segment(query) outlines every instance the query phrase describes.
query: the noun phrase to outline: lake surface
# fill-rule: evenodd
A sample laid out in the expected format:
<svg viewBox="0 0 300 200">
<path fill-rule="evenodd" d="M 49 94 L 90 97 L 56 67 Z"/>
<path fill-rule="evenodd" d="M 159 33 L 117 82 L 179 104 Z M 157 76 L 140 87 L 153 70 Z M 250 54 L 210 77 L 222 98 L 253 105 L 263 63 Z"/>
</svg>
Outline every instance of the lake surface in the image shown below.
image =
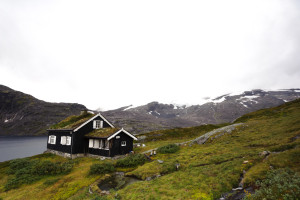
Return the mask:
<svg viewBox="0 0 300 200">
<path fill-rule="evenodd" d="M 47 138 L 46 136 L 38 137 L 33 137 L 29 136 L 25 137 L 12 137 L 0 136 L 0 162 L 18 158 L 22 158 L 39 154 L 43 153 L 47 148 Z"/>
</svg>

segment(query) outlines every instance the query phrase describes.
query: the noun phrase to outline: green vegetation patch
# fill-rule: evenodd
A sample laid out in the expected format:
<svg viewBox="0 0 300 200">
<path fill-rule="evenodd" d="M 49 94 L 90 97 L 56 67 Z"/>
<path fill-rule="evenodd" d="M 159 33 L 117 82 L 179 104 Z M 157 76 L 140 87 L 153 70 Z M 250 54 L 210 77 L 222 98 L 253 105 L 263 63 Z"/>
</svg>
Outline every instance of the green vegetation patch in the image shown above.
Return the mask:
<svg viewBox="0 0 300 200">
<path fill-rule="evenodd" d="M 174 144 L 169 144 L 158 148 L 157 151 L 159 153 L 166 154 L 170 153 L 174 153 L 178 151 L 179 151 L 180 147 L 178 145 Z"/>
<path fill-rule="evenodd" d="M 89 173 L 90 175 L 99 174 L 105 174 L 110 173 L 115 171 L 115 169 L 113 165 L 114 164 L 108 163 L 95 163 L 90 166 L 90 170 Z"/>
<path fill-rule="evenodd" d="M 119 130 L 121 129 L 115 128 L 101 128 L 103 129 L 98 129 L 94 130 L 91 132 L 85 135 L 85 137 L 98 137 L 100 138 L 107 137 L 115 133 Z"/>
<path fill-rule="evenodd" d="M 117 159 L 116 166 L 117 167 L 126 168 L 131 167 L 135 167 L 139 165 L 143 165 L 146 161 L 146 159 L 144 155 L 140 154 L 132 154 L 122 159 L 118 160 Z"/>
<path fill-rule="evenodd" d="M 87 112 L 83 112 L 81 115 L 75 116 L 71 116 L 54 125 L 51 126 L 50 129 L 70 129 L 75 128 L 79 126 L 90 118 L 94 116 L 95 115 Z"/>
<path fill-rule="evenodd" d="M 263 180 L 256 183 L 259 188 L 255 193 L 254 195 L 248 194 L 250 195 L 246 196 L 245 200 L 251 200 L 249 199 L 257 200 L 264 199 L 268 200 L 279 199 L 287 200 L 291 199 L 299 199 L 300 195 L 300 176 L 296 173 L 290 169 L 286 168 L 287 169 L 282 169 L 272 170 L 267 173 L 266 179 Z"/>
<path fill-rule="evenodd" d="M 28 158 L 24 158 L 22 159 L 16 159 L 9 162 L 9 166 L 7 172 L 10 176 L 8 180 L 5 184 L 4 187 L 5 191 L 7 191 L 11 189 L 17 188 L 24 184 L 30 184 L 35 182 L 39 180 L 44 176 L 51 175 L 65 174 L 69 173 L 72 169 L 75 163 L 74 161 L 60 162 L 52 162 L 48 160 L 43 160 L 43 161 L 35 159 L 36 160 L 31 160 Z"/>
</svg>

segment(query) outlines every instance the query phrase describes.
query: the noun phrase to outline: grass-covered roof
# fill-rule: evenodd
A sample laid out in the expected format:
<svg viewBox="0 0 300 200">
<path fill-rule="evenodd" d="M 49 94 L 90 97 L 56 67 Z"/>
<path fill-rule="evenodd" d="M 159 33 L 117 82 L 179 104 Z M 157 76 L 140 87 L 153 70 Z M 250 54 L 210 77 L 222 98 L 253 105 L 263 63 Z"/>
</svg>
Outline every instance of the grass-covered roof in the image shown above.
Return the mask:
<svg viewBox="0 0 300 200">
<path fill-rule="evenodd" d="M 115 128 L 104 128 L 102 129 L 97 129 L 85 135 L 85 137 L 103 138 L 106 138 L 112 135 L 121 129 Z"/>
<path fill-rule="evenodd" d="M 51 126 L 50 129 L 74 129 L 78 127 L 92 117 L 96 115 L 86 112 L 84 112 L 80 115 L 76 116 L 74 115 L 67 118 L 56 124 Z"/>
</svg>

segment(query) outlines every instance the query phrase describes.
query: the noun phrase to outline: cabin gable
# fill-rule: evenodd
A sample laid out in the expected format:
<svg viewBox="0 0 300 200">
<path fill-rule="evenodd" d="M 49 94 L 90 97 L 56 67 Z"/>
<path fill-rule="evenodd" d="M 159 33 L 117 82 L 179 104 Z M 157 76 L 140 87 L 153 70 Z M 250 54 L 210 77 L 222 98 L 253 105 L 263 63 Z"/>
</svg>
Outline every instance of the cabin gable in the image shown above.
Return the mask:
<svg viewBox="0 0 300 200">
<path fill-rule="evenodd" d="M 91 132 L 96 129 L 94 126 L 95 121 L 102 121 L 103 125 L 102 129 L 103 128 L 107 128 L 111 127 L 110 125 L 99 116 L 98 116 L 91 120 L 79 129 L 78 130 L 77 132 L 74 132 L 74 144 L 73 153 L 77 154 L 88 153 L 88 149 L 87 147 L 88 145 L 86 140 L 84 137 L 86 134 Z"/>
<path fill-rule="evenodd" d="M 112 145 L 110 152 L 110 155 L 113 156 L 118 155 L 122 155 L 130 153 L 133 149 L 133 138 L 131 137 L 127 134 L 122 131 L 121 132 L 114 136 L 110 141 Z"/>
</svg>

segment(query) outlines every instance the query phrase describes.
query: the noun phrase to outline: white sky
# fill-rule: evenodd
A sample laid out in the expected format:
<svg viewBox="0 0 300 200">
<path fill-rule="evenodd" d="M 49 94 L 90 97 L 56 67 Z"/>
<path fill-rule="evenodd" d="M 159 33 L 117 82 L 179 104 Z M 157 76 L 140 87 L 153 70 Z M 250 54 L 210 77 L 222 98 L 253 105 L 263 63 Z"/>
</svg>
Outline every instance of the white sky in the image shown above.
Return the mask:
<svg viewBox="0 0 300 200">
<path fill-rule="evenodd" d="M 28 93 L 42 100 L 53 102 L 74 102 L 83 104 L 91 109 L 111 109 L 132 104 L 144 104 L 152 101 L 196 104 L 201 102 L 204 97 L 212 97 L 239 90 L 247 90 L 259 88 L 275 89 L 300 87 L 300 0 L 219 0 L 195 1 L 157 0 L 145 1 L 141 0 L 99 1 L 59 1 L 0 0 L 0 84 Z"/>
</svg>

